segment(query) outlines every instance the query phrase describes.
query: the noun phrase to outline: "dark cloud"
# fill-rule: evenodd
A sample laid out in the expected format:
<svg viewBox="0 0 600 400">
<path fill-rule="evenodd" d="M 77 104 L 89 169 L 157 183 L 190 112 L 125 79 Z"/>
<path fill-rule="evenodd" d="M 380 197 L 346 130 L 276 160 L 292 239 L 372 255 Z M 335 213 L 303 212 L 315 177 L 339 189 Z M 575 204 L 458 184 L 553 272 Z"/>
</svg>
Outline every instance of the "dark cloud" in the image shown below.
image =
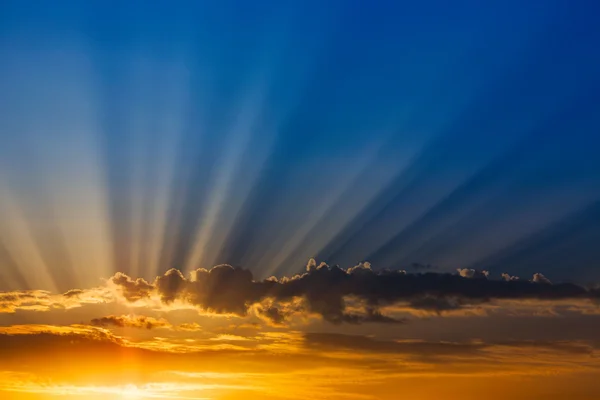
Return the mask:
<svg viewBox="0 0 600 400">
<path fill-rule="evenodd" d="M 410 300 L 409 304 L 411 308 L 435 312 L 439 314 L 445 311 L 449 311 L 459 309 L 463 304 L 460 298 L 454 297 L 438 297 L 427 295 L 415 298 Z"/>
<path fill-rule="evenodd" d="M 22 359 L 28 354 L 38 357 L 43 352 L 50 352 L 54 354 L 65 354 L 69 352 L 85 352 L 88 354 L 95 351 L 100 354 L 109 352 L 113 354 L 121 347 L 122 343 L 119 339 L 103 333 L 99 331 L 98 332 L 82 334 L 80 333 L 60 333 L 49 331 L 47 332 L 39 332 L 23 334 L 10 334 L 0 333 L 0 349 L 2 349 L 3 360 L 7 362 L 9 358 Z"/>
<path fill-rule="evenodd" d="M 258 314 L 268 321 L 274 325 L 280 325 L 284 323 L 288 315 L 285 311 L 280 310 L 280 308 L 273 306 L 266 307 L 258 306 L 257 309 Z"/>
<path fill-rule="evenodd" d="M 138 278 L 134 280 L 128 276 L 120 272 L 118 272 L 109 280 L 116 285 L 121 288 L 123 296 L 129 301 L 136 301 L 149 296 L 153 290 L 154 286 L 150 284 L 143 279 L 142 278 Z"/>
<path fill-rule="evenodd" d="M 379 307 L 403 302 L 413 307 L 441 312 L 459 308 L 465 305 L 504 299 L 530 299 L 551 300 L 574 299 L 600 299 L 600 291 L 569 283 L 552 284 L 541 274 L 535 274 L 532 280 L 518 280 L 513 277 L 495 280 L 489 278 L 489 273 L 468 269 L 459 269 L 457 274 L 427 272 L 416 274 L 408 274 L 404 271 L 374 271 L 368 263 L 362 263 L 345 271 L 337 266 L 318 265 L 312 260 L 303 274 L 279 279 L 255 280 L 249 270 L 221 264 L 209 270 L 197 269 L 187 279 L 179 270 L 171 269 L 151 284 L 141 279 L 134 280 L 120 272 L 110 280 L 121 288 L 126 299 L 132 301 L 149 296 L 154 290 L 165 303 L 180 300 L 217 313 L 232 313 L 244 316 L 250 306 L 268 299 L 287 302 L 300 297 L 304 300 L 307 312 L 316 314 L 333 323 L 400 322 L 381 314 Z M 279 309 L 262 310 L 266 317 L 277 323 L 285 317 Z M 357 299 L 363 304 L 362 311 L 349 311 L 347 304 L 349 298 Z"/>
<path fill-rule="evenodd" d="M 417 270 L 430 270 L 437 269 L 437 267 L 430 264 L 412 263 L 411 266 L 412 269 Z"/>
<path fill-rule="evenodd" d="M 219 313 L 232 313 L 242 315 L 246 313 L 249 305 L 258 302 L 266 297 L 272 287 L 279 283 L 271 280 L 259 281 L 254 281 L 252 273 L 248 270 L 240 268 L 235 268 L 228 265 L 219 265 L 209 270 L 201 269 L 192 272 L 190 280 L 184 277 L 182 273 L 175 269 L 169 270 L 162 276 L 156 278 L 154 285 L 163 302 L 169 303 L 177 299 L 183 300 L 207 310 Z"/>
<path fill-rule="evenodd" d="M 314 349 L 321 349 L 330 351 L 336 349 L 357 352 L 411 355 L 421 357 L 465 356 L 482 355 L 487 350 L 505 348 L 511 349 L 522 348 L 537 350 L 547 350 L 560 353 L 579 355 L 593 354 L 596 349 L 591 343 L 575 341 L 533 341 L 529 340 L 515 341 L 486 342 L 478 341 L 456 342 L 442 342 L 409 340 L 405 341 L 385 340 L 378 340 L 371 337 L 360 335 L 351 335 L 335 333 L 307 333 L 303 335 L 305 346 Z"/>
<path fill-rule="evenodd" d="M 141 316 L 114 316 L 113 315 L 92 319 L 90 323 L 94 326 L 105 327 L 119 327 L 123 328 L 127 327 L 132 328 L 151 329 L 171 326 L 167 321 L 150 317 L 139 315 Z"/>
<path fill-rule="evenodd" d="M 533 276 L 532 282 L 538 283 L 551 284 L 550 280 L 546 278 L 543 274 L 539 273 L 535 273 Z"/>
<path fill-rule="evenodd" d="M 382 323 L 399 324 L 407 321 L 404 319 L 399 319 L 393 318 L 389 316 L 384 315 L 377 309 L 372 307 L 368 307 L 363 313 L 359 314 L 344 314 L 341 322 L 355 323 L 357 324 L 371 322 L 378 323 Z"/>
<path fill-rule="evenodd" d="M 180 369 L 190 365 L 197 369 L 199 365 L 209 368 L 214 365 L 216 357 L 225 357 L 231 362 L 231 355 L 240 355 L 240 351 L 231 349 L 207 349 L 185 353 L 173 352 L 159 346 L 152 350 L 137 347 L 102 328 L 89 327 L 89 332 L 62 332 L 54 331 L 49 327 L 47 331 L 23 332 L 6 334 L 0 331 L 0 352 L 3 365 L 11 365 L 11 368 L 22 368 L 29 373 L 37 368 L 47 372 L 49 368 L 56 370 L 64 368 L 71 373 L 76 369 L 83 371 L 96 371 L 99 365 L 114 365 L 116 359 L 125 362 L 129 361 L 145 366 L 154 365 L 158 370 L 164 372 L 165 365 L 171 365 Z M 46 360 L 40 363 L 40 359 Z"/>
<path fill-rule="evenodd" d="M 333 333 L 304 333 L 305 345 L 313 349 L 320 348 L 324 350 L 341 349 L 355 352 L 378 353 L 392 354 L 437 355 L 457 355 L 474 354 L 488 346 L 483 343 L 463 343 L 441 342 L 408 341 L 378 340 L 367 336 L 359 335 L 352 335 Z"/>
</svg>

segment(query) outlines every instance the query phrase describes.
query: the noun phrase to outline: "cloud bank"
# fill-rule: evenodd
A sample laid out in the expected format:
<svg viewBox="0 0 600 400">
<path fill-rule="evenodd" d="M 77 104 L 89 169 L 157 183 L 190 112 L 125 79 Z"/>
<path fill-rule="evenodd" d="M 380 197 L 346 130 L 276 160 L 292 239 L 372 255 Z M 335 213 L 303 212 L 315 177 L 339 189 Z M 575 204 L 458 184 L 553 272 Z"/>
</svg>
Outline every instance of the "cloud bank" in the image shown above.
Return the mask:
<svg viewBox="0 0 600 400">
<path fill-rule="evenodd" d="M 284 321 L 289 314 L 299 311 L 315 314 L 333 323 L 354 323 L 373 322 L 394 323 L 403 322 L 382 314 L 381 307 L 398 304 L 406 304 L 414 308 L 441 312 L 470 305 L 491 302 L 495 300 L 549 300 L 581 299 L 597 301 L 600 297 L 600 289 L 585 287 L 570 283 L 552 284 L 543 274 L 535 274 L 531 280 L 519 279 L 503 274 L 502 279 L 491 279 L 488 272 L 468 269 L 459 269 L 456 274 L 429 272 L 409 275 L 405 271 L 373 270 L 369 263 L 362 263 L 346 270 L 310 260 L 305 273 L 289 277 L 255 280 L 250 270 L 224 265 L 218 265 L 211 269 L 197 269 L 187 277 L 178 269 L 171 269 L 150 283 L 140 278 L 134 279 L 119 272 L 109 280 L 120 290 L 127 301 L 133 302 L 156 294 L 165 305 L 180 301 L 214 313 L 246 315 L 252 305 L 262 305 L 257 308 L 264 317 L 276 324 Z M 303 299 L 303 304 L 299 306 L 295 299 Z"/>
</svg>

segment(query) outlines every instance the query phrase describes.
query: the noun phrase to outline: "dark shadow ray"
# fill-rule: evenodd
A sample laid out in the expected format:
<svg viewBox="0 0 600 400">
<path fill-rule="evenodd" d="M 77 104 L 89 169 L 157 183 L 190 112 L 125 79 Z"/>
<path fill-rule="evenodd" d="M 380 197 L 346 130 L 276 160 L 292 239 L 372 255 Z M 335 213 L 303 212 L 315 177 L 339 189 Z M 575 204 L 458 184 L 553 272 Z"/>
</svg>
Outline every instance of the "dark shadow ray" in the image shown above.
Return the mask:
<svg viewBox="0 0 600 400">
<path fill-rule="evenodd" d="M 513 203 L 535 196 L 537 189 L 540 203 L 544 201 L 542 196 L 550 186 L 589 185 L 598 174 L 600 163 L 594 161 L 594 157 L 590 150 L 592 146 L 586 146 L 591 137 L 587 131 L 600 121 L 593 121 L 593 111 L 596 104 L 600 104 L 595 94 L 589 92 L 563 107 L 562 111 L 551 114 L 544 123 L 539 126 L 511 150 L 488 165 L 412 224 L 387 243 L 367 257 L 373 264 L 397 267 L 413 262 L 410 251 L 420 244 L 421 252 L 418 257 L 427 256 L 428 245 L 436 241 L 462 239 L 456 237 L 457 231 L 450 228 L 473 221 L 483 221 L 474 216 L 474 211 L 481 208 L 481 204 L 487 204 L 486 208 L 501 214 L 504 210 L 502 198 L 513 197 Z M 578 124 L 589 122 L 592 115 L 591 125 L 586 129 L 573 134 L 574 145 L 564 146 L 555 132 L 577 129 Z M 554 161 L 557 157 L 574 158 L 567 166 Z M 519 236 L 519 231 L 515 229 L 515 236 Z M 536 154 L 536 158 L 532 160 L 531 154 Z M 448 233 L 451 237 L 444 236 L 444 232 Z"/>
<path fill-rule="evenodd" d="M 596 201 L 588 206 L 564 218 L 558 222 L 470 265 L 469 268 L 486 269 L 498 274 L 505 272 L 515 275 L 530 275 L 543 269 L 545 274 L 551 278 L 561 280 L 592 281 L 600 279 L 600 270 L 594 267 L 600 258 L 600 201 Z"/>
<path fill-rule="evenodd" d="M 21 272 L 21 267 L 11 255 L 5 245 L 0 240 L 0 264 L 3 268 L 0 268 L 0 290 L 6 291 L 15 290 L 23 290 L 32 289 L 24 276 Z"/>
<path fill-rule="evenodd" d="M 128 86 L 119 65 L 112 65 L 105 60 L 98 60 L 105 63 L 97 63 L 101 66 L 100 105 L 101 149 L 104 159 L 107 202 L 109 210 L 111 237 L 113 252 L 113 272 L 122 271 L 132 271 L 132 218 L 133 162 L 132 157 L 133 139 L 128 129 L 130 105 L 126 99 L 132 94 L 126 90 Z"/>
<path fill-rule="evenodd" d="M 591 71 L 592 67 L 586 64 L 581 76 L 564 75 L 564 79 L 556 80 L 556 76 L 566 67 L 563 63 L 552 68 L 546 67 L 550 57 L 554 57 L 552 50 L 553 43 L 545 37 L 540 49 L 532 45 L 525 59 L 512 66 L 510 73 L 499 79 L 486 91 L 482 91 L 479 98 L 468 107 L 449 129 L 439 135 L 439 139 L 423 152 L 406 171 L 360 214 L 319 254 L 318 258 L 331 262 L 344 264 L 347 259 L 363 259 L 372 253 L 361 244 L 368 240 L 374 241 L 373 235 L 385 236 L 380 232 L 383 227 L 390 232 L 384 243 L 393 240 L 394 233 L 404 235 L 401 231 L 410 223 L 418 224 L 416 220 L 422 212 L 428 213 L 426 203 L 430 199 L 424 191 L 429 181 L 429 191 L 435 192 L 436 186 L 448 183 L 448 170 L 467 163 L 474 158 L 473 149 L 483 150 L 493 154 L 509 144 L 511 137 L 516 142 L 530 127 L 539 124 L 537 120 L 552 119 L 552 112 L 557 106 L 558 99 L 553 95 L 559 88 L 565 90 L 573 96 L 581 96 L 573 93 L 591 82 L 581 78 Z M 590 58 L 589 43 L 579 43 L 568 51 L 569 55 L 584 60 Z M 542 145 L 546 134 L 553 142 L 557 135 L 556 127 L 548 126 L 546 131 L 537 136 Z M 588 110 L 596 104 L 587 89 L 582 97 L 594 101 L 591 105 L 579 99 L 574 104 Z M 566 118 L 578 118 L 576 111 L 569 107 L 570 115 L 562 115 Z M 505 119 L 499 121 L 493 116 L 498 114 L 505 115 Z M 574 32 L 565 32 L 572 39 Z M 555 37 L 558 33 L 554 31 L 550 37 Z M 535 154 L 536 150 L 532 149 L 531 157 Z M 432 210 L 435 214 L 444 212 Z M 395 246 L 391 243 L 388 251 Z M 591 85 L 596 88 L 597 81 Z M 373 246 L 382 245 L 374 242 Z M 426 213 L 422 218 L 428 218 Z M 590 139 L 583 142 L 590 143 Z"/>
<path fill-rule="evenodd" d="M 26 149 L 23 147 L 19 149 L 21 157 L 17 164 L 26 175 L 26 179 L 18 181 L 16 177 L 12 177 L 10 184 L 16 194 L 23 217 L 34 244 L 50 277 L 53 281 L 44 283 L 52 286 L 47 289 L 64 290 L 74 287 L 78 284 L 77 274 L 69 253 L 65 236 L 56 215 L 47 184 L 43 179 L 44 175 L 37 159 Z M 25 270 L 31 267 L 23 265 L 19 267 Z"/>
</svg>

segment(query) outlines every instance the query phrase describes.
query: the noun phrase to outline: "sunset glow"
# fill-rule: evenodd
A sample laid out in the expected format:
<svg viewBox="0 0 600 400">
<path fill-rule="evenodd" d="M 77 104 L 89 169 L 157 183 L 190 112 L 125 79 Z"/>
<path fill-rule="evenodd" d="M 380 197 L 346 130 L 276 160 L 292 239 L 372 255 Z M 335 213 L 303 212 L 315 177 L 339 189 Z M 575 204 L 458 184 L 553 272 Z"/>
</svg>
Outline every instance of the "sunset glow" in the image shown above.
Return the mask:
<svg viewBox="0 0 600 400">
<path fill-rule="evenodd" d="M 2 0 L 0 8 L 0 400 L 110 400 L 181 399 L 214 400 L 600 400 L 600 74 L 600 4 L 592 1 L 400 1 L 298 0 L 140 1 Z"/>
</svg>

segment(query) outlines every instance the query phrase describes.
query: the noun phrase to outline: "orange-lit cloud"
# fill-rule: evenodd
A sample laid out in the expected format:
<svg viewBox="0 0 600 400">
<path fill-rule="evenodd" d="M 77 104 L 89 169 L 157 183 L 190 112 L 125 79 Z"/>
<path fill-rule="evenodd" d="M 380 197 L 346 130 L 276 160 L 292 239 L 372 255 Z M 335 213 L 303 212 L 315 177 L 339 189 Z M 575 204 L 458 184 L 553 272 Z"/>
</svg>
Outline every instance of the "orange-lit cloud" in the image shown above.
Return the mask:
<svg viewBox="0 0 600 400">
<path fill-rule="evenodd" d="M 102 328 L 86 326 L 7 326 L 0 331 L 0 346 L 11 350 L 3 355 L 4 371 L 0 375 L 0 393 L 16 393 L 42 396 L 101 396 L 137 396 L 141 398 L 204 398 L 216 400 L 238 398 L 307 399 L 395 399 L 398 393 L 390 390 L 392 383 L 403 379 L 402 387 L 409 393 L 417 394 L 411 382 L 422 380 L 441 383 L 447 380 L 471 380 L 485 385 L 494 380 L 505 383 L 527 380 L 534 382 L 558 381 L 571 377 L 580 379 L 596 372 L 600 369 L 598 344 L 584 341 L 520 341 L 510 340 L 491 342 L 476 340 L 456 341 L 393 340 L 361 335 L 284 331 L 261 332 L 252 336 L 218 335 L 183 346 L 174 338 L 157 338 L 135 342 L 117 336 Z M 466 399 L 480 398 L 485 392 L 470 386 L 463 394 Z M 599 392 L 589 385 L 588 392 L 595 395 Z"/>
<path fill-rule="evenodd" d="M 566 378 L 579 379 L 587 391 L 580 398 L 596 394 L 588 377 L 599 370 L 600 345 L 592 328 L 600 322 L 598 290 L 577 285 L 549 283 L 541 274 L 529 280 L 506 276 L 496 280 L 486 273 L 463 269 L 454 274 L 431 273 L 408 274 L 403 271 L 373 271 L 367 262 L 346 270 L 310 261 L 305 274 L 256 281 L 248 270 L 222 265 L 208 270 L 200 269 L 187 277 L 174 269 L 150 281 L 118 273 L 95 288 L 74 288 L 62 294 L 36 290 L 0 293 L 0 346 L 4 370 L 0 375 L 0 399 L 101 398 L 185 398 L 221 400 L 246 399 L 341 399 L 390 400 L 398 398 L 397 381 L 412 382 L 406 388 L 406 398 L 423 398 L 434 381 L 451 389 L 457 380 L 472 380 L 489 386 L 501 382 L 510 387 L 524 379 L 543 385 L 555 385 L 556 393 L 565 393 Z M 479 399 L 486 392 L 475 387 L 459 393 L 457 385 L 456 399 Z M 560 329 L 568 322 L 570 330 Z"/>
</svg>

